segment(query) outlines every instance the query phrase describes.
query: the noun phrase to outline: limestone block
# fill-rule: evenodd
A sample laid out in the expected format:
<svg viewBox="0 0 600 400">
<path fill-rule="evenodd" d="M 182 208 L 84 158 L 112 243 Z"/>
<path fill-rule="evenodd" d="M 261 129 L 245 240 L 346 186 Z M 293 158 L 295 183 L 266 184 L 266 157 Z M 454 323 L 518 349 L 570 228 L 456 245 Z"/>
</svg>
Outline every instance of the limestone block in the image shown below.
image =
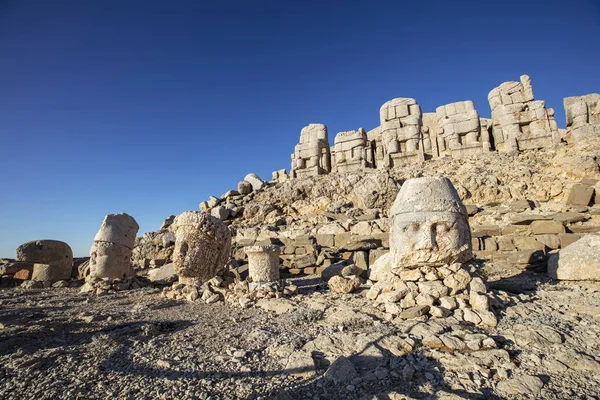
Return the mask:
<svg viewBox="0 0 600 400">
<path fill-rule="evenodd" d="M 560 250 L 557 254 L 553 254 L 548 261 L 548 275 L 554 279 L 565 280 L 592 280 L 596 281 L 600 280 L 600 236 L 596 235 L 587 235 L 576 242 Z"/>
<path fill-rule="evenodd" d="M 281 170 L 273 171 L 272 174 L 272 181 L 277 182 L 284 182 L 288 180 L 289 179 L 289 175 L 287 173 L 286 169 L 279 169 Z"/>
<path fill-rule="evenodd" d="M 231 248 L 231 234 L 227 226 L 220 220 L 206 213 L 190 212 L 184 212 L 176 217 L 173 225 L 176 238 L 173 260 L 175 270 L 179 276 L 179 282 L 184 283 L 204 283 L 218 274 L 224 267 L 229 259 Z"/>
<path fill-rule="evenodd" d="M 554 234 L 565 233 L 565 228 L 563 224 L 552 220 L 548 221 L 542 221 L 532 221 L 531 226 L 532 230 L 535 235 Z"/>
<path fill-rule="evenodd" d="M 513 251 L 517 249 L 514 245 L 512 238 L 508 237 L 499 237 L 498 239 L 497 237 L 498 250 L 503 251 Z"/>
<path fill-rule="evenodd" d="M 403 185 L 390 211 L 391 222 L 390 245 L 394 266 L 438 265 L 449 264 L 456 262 L 466 262 L 472 258 L 472 245 L 467 212 L 454 187 L 448 178 L 416 178 L 407 180 Z"/>
<path fill-rule="evenodd" d="M 135 244 L 135 240 L 139 227 L 134 218 L 125 213 L 113 214 L 106 215 L 100 228 L 93 241 L 100 241 L 114 243 L 133 249 Z"/>
<path fill-rule="evenodd" d="M 238 186 L 238 192 L 242 195 L 246 195 L 252 192 L 252 185 L 244 180 L 244 181 L 239 182 L 237 188 Z"/>
<path fill-rule="evenodd" d="M 567 129 L 579 127 L 589 124 L 592 125 L 596 125 L 600 124 L 600 94 L 593 93 L 582 96 L 578 96 L 568 97 L 564 99 L 564 104 L 566 119 Z"/>
<path fill-rule="evenodd" d="M 263 188 L 265 184 L 265 182 L 258 177 L 259 176 L 253 173 L 249 173 L 251 174 L 246 175 L 244 179 L 246 182 L 250 183 L 253 189 L 254 192 Z"/>
<path fill-rule="evenodd" d="M 545 250 L 545 246 L 534 238 L 532 237 L 514 237 L 513 242 L 515 246 L 518 250 Z"/>
<path fill-rule="evenodd" d="M 535 235 L 536 240 L 543 244 L 550 249 L 556 249 L 560 248 L 560 240 L 558 235 L 556 234 L 543 234 L 539 235 Z"/>
<path fill-rule="evenodd" d="M 215 207 L 219 204 L 221 203 L 221 199 L 211 195 L 210 197 L 209 195 L 209 199 L 207 202 L 208 207 L 209 209 Z"/>
<path fill-rule="evenodd" d="M 358 251 L 353 253 L 352 260 L 354 264 L 358 267 L 363 270 L 367 270 L 369 266 L 368 253 L 367 251 Z"/>
<path fill-rule="evenodd" d="M 280 272 L 279 256 L 281 250 L 279 246 L 271 245 L 267 246 L 256 246 L 246 247 L 245 251 L 248 256 L 248 265 L 249 277 L 252 282 L 258 283 L 275 282 L 279 280 L 279 270 Z"/>
<path fill-rule="evenodd" d="M 317 244 L 323 247 L 330 247 L 330 248 L 334 247 L 335 241 L 335 235 L 333 234 L 316 234 L 315 237 Z"/>
<path fill-rule="evenodd" d="M 223 206 L 217 206 L 212 209 L 210 213 L 213 217 L 217 218 L 223 221 L 227 219 L 230 215 L 230 210 L 227 208 Z"/>
<path fill-rule="evenodd" d="M 565 233 L 563 234 L 559 234 L 558 236 L 561 248 L 564 248 L 580 239 L 582 235 L 570 233 Z"/>
<path fill-rule="evenodd" d="M 594 193 L 594 187 L 582 185 L 574 185 L 570 191 L 566 201 L 566 205 L 574 205 L 589 206 L 592 201 Z"/>
<path fill-rule="evenodd" d="M 328 280 L 328 285 L 331 290 L 336 293 L 340 293 L 344 294 L 353 292 L 360 288 L 361 283 L 359 278 L 355 277 L 344 278 L 344 277 L 337 275 Z"/>
<path fill-rule="evenodd" d="M 66 274 L 66 278 L 59 278 L 56 280 L 63 279 L 67 279 L 70 277 L 73 264 L 73 255 L 72 250 L 68 244 L 62 241 L 50 240 L 35 240 L 20 245 L 16 250 L 16 257 L 17 261 L 30 263 L 47 264 L 57 276 L 62 276 Z"/>
</svg>

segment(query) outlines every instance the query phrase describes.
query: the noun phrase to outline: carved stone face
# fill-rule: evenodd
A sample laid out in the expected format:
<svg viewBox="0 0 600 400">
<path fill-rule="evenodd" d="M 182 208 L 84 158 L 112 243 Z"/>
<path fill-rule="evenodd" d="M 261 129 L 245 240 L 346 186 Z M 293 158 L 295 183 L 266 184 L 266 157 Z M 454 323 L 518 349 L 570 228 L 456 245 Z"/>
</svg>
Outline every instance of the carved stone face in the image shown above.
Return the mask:
<svg viewBox="0 0 600 400">
<path fill-rule="evenodd" d="M 225 266 L 229 258 L 231 243 L 231 237 L 229 229 L 223 222 L 216 218 L 204 213 L 186 212 L 177 216 L 173 224 L 176 238 L 173 256 L 174 268 L 178 275 L 180 283 L 202 283 L 212 278 Z"/>
<path fill-rule="evenodd" d="M 467 261 L 471 256 L 471 248 L 469 226 L 464 216 L 450 212 L 416 212 L 393 216 L 390 235 L 390 246 L 393 257 L 393 266 L 404 267 L 430 265 L 440 265 Z"/>
<path fill-rule="evenodd" d="M 392 270 L 399 268 L 408 268 L 420 266 L 436 266 L 458 262 L 466 262 L 472 257 L 471 238 L 466 210 L 455 189 L 449 179 L 442 177 L 408 179 L 403 185 L 390 211 L 390 250 L 393 262 Z"/>
</svg>

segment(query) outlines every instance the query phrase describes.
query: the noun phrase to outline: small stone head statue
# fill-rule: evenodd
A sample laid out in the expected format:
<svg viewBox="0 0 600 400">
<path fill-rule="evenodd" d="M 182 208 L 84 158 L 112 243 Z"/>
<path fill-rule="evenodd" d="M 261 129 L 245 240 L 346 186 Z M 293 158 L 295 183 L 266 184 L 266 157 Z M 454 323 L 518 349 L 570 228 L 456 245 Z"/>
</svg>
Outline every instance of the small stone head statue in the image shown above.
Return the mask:
<svg viewBox="0 0 600 400">
<path fill-rule="evenodd" d="M 444 177 L 418 178 L 407 180 L 401 188 L 390 211 L 391 226 L 390 239 L 390 248 L 392 255 L 393 268 L 406 268 L 424 266 L 438 266 L 458 262 L 466 262 L 472 258 L 471 236 L 466 209 L 449 179 Z"/>
</svg>

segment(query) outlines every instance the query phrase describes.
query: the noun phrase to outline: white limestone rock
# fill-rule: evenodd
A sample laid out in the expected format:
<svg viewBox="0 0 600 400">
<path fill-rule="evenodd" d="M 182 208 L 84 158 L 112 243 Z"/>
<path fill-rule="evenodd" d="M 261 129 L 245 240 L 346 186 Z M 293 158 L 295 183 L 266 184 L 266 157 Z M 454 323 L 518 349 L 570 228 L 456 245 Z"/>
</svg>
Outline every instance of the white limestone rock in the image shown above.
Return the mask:
<svg viewBox="0 0 600 400">
<path fill-rule="evenodd" d="M 108 242 L 118 244 L 133 249 L 135 242 L 136 235 L 139 229 L 139 226 L 134 218 L 124 213 L 112 214 L 106 215 L 100 228 L 94 239 L 96 241 Z"/>
<path fill-rule="evenodd" d="M 585 280 L 600 281 L 600 235 L 587 235 L 582 238 L 562 249 L 557 253 L 552 255 L 548 262 L 548 275 L 552 278 L 560 280 Z"/>
<path fill-rule="evenodd" d="M 262 189 L 266 183 L 257 175 L 253 173 L 249 173 L 251 174 L 246 175 L 244 179 L 244 181 L 245 181 L 251 184 L 253 191 L 256 191 Z"/>
</svg>

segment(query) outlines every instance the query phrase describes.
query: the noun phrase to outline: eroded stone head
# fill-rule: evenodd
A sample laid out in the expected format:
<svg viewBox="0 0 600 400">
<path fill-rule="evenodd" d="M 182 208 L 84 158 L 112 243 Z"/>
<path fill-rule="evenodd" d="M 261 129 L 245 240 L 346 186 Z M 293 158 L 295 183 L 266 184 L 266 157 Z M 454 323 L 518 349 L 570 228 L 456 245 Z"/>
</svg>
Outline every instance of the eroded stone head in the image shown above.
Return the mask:
<svg viewBox="0 0 600 400">
<path fill-rule="evenodd" d="M 405 182 L 396 198 L 390 213 L 391 222 L 390 245 L 394 268 L 400 268 L 415 267 L 427 265 L 435 266 L 457 262 L 466 262 L 472 258 L 471 238 L 466 209 L 449 179 L 444 177 L 411 179 Z"/>
<path fill-rule="evenodd" d="M 225 265 L 229 259 L 231 244 L 231 235 L 227 225 L 220 220 L 206 213 L 194 212 L 184 212 L 176 217 L 173 224 L 176 238 L 173 256 L 174 267 L 181 283 L 202 283 L 214 277 Z"/>
</svg>

